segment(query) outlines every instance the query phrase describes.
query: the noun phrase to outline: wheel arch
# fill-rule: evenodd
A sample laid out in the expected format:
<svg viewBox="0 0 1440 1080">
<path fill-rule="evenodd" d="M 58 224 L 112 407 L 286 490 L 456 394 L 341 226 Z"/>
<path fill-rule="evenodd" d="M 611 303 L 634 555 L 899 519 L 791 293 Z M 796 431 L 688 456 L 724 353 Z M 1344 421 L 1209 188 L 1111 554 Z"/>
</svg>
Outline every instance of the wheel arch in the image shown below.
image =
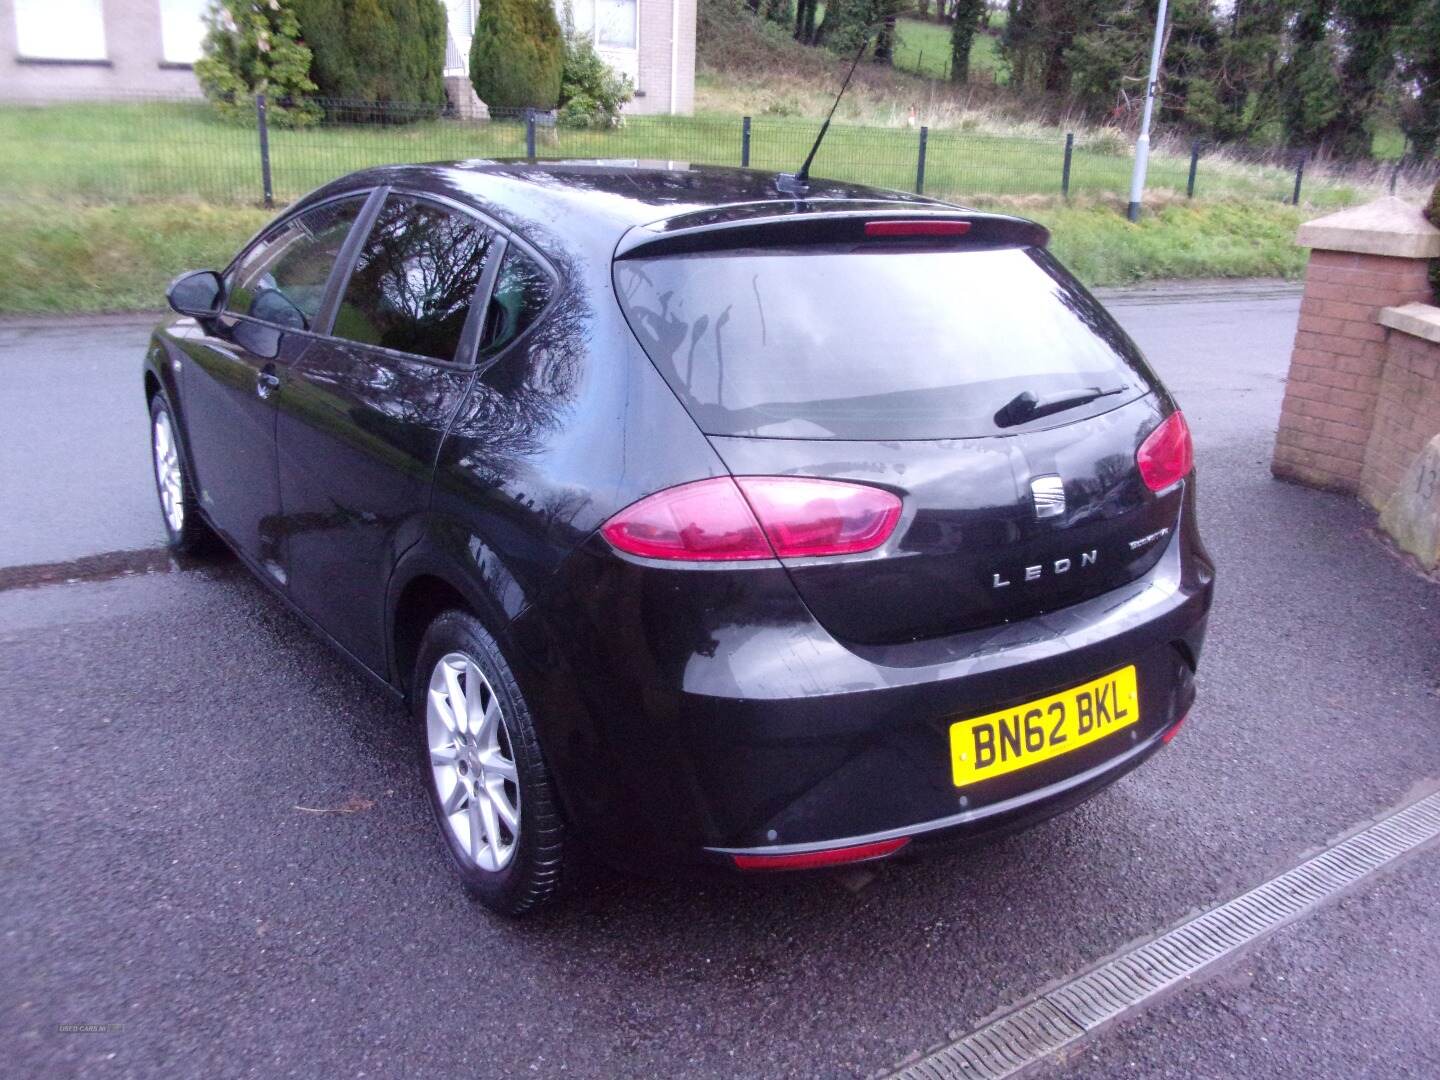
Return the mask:
<svg viewBox="0 0 1440 1080">
<path fill-rule="evenodd" d="M 476 617 L 497 642 L 505 641 L 507 628 L 515 613 L 495 593 L 495 581 L 487 579 L 482 555 L 466 561 L 451 556 L 427 537 L 416 545 L 398 562 L 387 591 L 385 639 L 389 650 L 389 682 L 408 697 L 412 689 L 414 666 L 425 631 L 434 619 L 446 610 L 459 609 Z M 477 539 L 471 545 L 486 551 Z"/>
</svg>

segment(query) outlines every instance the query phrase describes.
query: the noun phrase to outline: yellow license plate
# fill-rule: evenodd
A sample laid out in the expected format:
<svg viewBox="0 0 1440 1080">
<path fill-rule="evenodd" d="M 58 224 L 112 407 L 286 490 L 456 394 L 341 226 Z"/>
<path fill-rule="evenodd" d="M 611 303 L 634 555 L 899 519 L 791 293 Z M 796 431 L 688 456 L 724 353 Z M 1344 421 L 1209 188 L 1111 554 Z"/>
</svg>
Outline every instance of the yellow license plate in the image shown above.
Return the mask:
<svg viewBox="0 0 1440 1080">
<path fill-rule="evenodd" d="M 954 784 L 959 788 L 1025 768 L 1076 750 L 1138 722 L 1139 712 L 1134 665 L 1051 696 L 997 712 L 956 722 L 949 729 Z"/>
</svg>

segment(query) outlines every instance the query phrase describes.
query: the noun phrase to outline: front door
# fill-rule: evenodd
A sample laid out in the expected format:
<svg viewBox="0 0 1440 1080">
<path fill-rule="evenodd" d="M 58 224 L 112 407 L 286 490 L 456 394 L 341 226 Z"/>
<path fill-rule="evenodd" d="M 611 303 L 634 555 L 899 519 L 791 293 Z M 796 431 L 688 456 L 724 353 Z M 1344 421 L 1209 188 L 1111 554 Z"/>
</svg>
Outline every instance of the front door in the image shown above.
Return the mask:
<svg viewBox="0 0 1440 1080">
<path fill-rule="evenodd" d="M 211 522 L 237 551 L 283 586 L 285 577 L 277 520 L 280 506 L 275 443 L 276 398 L 295 364 L 316 340 L 309 331 L 323 304 L 327 282 L 345 238 L 365 204 L 365 194 L 323 203 L 277 224 L 253 244 L 227 273 L 224 313 L 209 324 L 207 337 L 192 352 L 182 378 L 187 444 L 200 502 Z"/>
<path fill-rule="evenodd" d="M 292 599 L 340 644 L 376 672 L 385 671 L 384 600 L 390 574 L 400 554 L 419 537 L 437 453 L 450 420 L 474 378 L 473 359 L 481 321 L 470 309 L 499 245 L 493 232 L 474 215 L 449 205 L 393 192 L 388 196 L 360 250 L 340 298 L 331 337 L 316 340 L 298 364 L 280 399 L 277 439 L 286 552 Z"/>
</svg>

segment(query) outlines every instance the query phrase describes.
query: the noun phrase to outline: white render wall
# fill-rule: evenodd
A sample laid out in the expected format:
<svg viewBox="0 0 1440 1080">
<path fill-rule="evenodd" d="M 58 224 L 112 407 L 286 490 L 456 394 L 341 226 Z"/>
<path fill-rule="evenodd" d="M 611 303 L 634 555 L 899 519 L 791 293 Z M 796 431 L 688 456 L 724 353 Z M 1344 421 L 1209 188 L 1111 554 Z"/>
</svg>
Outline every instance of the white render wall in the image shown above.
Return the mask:
<svg viewBox="0 0 1440 1080">
<path fill-rule="evenodd" d="M 639 0 L 637 96 L 625 111 L 636 114 L 692 113 L 694 108 L 695 41 L 696 31 L 696 0 Z M 678 47 L 675 51 L 675 78 L 673 109 L 671 92 L 672 48 L 672 19 L 678 26 Z"/>
</svg>

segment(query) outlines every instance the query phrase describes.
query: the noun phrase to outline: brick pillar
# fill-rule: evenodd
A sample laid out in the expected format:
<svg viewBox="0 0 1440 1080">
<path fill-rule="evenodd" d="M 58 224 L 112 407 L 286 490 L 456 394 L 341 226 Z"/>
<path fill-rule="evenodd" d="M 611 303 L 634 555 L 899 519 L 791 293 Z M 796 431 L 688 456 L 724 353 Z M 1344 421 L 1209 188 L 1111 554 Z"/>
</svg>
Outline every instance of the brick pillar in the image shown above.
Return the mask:
<svg viewBox="0 0 1440 1080">
<path fill-rule="evenodd" d="M 1311 248 L 1304 293 L 1272 461 L 1272 473 L 1279 478 L 1346 493 L 1358 492 L 1385 365 L 1387 329 L 1378 322 L 1381 309 L 1428 298 L 1427 260 L 1440 254 L 1440 231 L 1429 225 L 1415 208 L 1397 199 L 1388 198 L 1312 221 L 1301 226 L 1296 242 Z"/>
</svg>

